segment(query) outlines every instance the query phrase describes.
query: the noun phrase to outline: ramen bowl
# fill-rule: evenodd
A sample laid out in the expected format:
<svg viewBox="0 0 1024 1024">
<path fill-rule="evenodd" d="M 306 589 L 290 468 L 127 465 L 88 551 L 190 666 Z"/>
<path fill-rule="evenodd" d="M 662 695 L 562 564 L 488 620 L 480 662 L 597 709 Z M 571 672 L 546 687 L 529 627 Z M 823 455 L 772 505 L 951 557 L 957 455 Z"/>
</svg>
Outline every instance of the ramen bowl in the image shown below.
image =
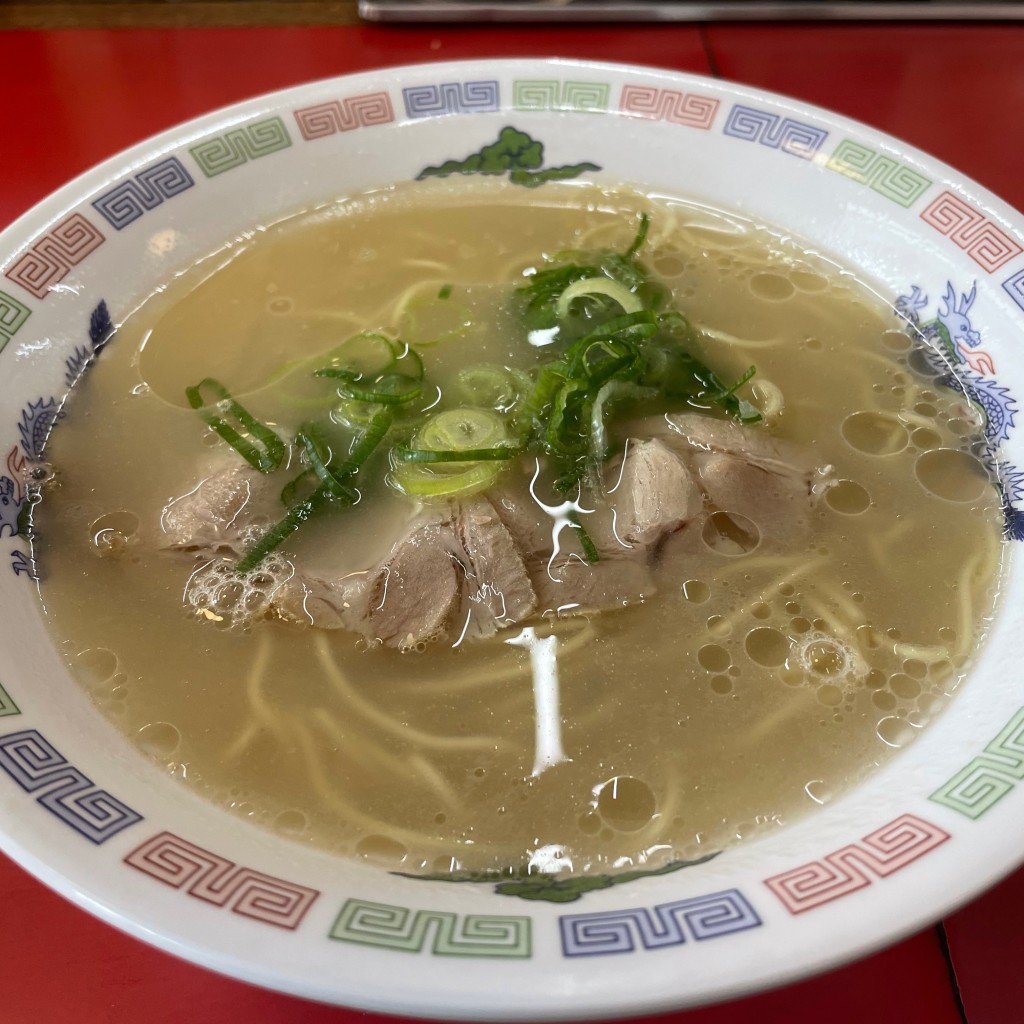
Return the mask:
<svg viewBox="0 0 1024 1024">
<path fill-rule="evenodd" d="M 250 982 L 326 1002 L 425 1017 L 549 1019 L 635 1014 L 699 1004 L 790 981 L 863 954 L 934 921 L 1017 866 L 1024 841 L 1024 698 L 1013 670 L 1024 610 L 1014 545 L 1024 530 L 1023 445 L 1015 426 L 1024 365 L 1016 339 L 1024 323 L 1024 219 L 953 169 L 879 132 L 805 104 L 720 81 L 637 67 L 552 61 L 483 61 L 397 68 L 324 81 L 251 100 L 170 130 L 107 161 L 42 202 L 0 236 L 0 535 L 2 539 L 0 651 L 0 847 L 48 885 L 116 927 L 181 957 Z M 999 470 L 1007 539 L 999 608 L 966 681 L 943 714 L 865 780 L 795 823 L 675 872 L 614 876 L 582 890 L 417 879 L 301 845 L 207 802 L 130 745 L 72 679 L 41 611 L 25 518 L 26 482 L 45 460 L 47 441 L 68 392 L 129 312 L 176 273 L 254 227 L 341 197 L 417 178 L 425 169 L 478 152 L 509 126 L 540 144 L 527 178 L 581 176 L 654 194 L 678 195 L 789 231 L 817 252 L 833 255 L 895 306 L 893 326 L 942 324 Z"/>
</svg>

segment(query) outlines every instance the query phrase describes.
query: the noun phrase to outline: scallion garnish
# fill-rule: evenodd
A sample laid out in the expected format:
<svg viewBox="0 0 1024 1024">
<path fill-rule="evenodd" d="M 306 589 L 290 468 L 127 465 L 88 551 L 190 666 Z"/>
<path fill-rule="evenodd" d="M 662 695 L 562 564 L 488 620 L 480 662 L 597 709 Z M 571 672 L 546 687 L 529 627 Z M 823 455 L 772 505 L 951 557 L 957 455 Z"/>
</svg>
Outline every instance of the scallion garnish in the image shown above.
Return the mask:
<svg viewBox="0 0 1024 1024">
<path fill-rule="evenodd" d="M 233 398 L 228 390 L 218 381 L 212 378 L 205 378 L 199 384 L 186 388 L 185 393 L 191 408 L 197 411 L 210 428 L 239 453 L 249 464 L 262 473 L 271 473 L 283 463 L 287 447 L 276 433 L 258 420 Z M 227 414 L 231 416 L 247 434 L 240 432 L 226 418 Z M 203 390 L 213 393 L 211 402 L 203 394 Z"/>
<path fill-rule="evenodd" d="M 716 407 L 743 424 L 757 421 L 761 415 L 739 393 L 756 372 L 751 366 L 728 387 L 697 355 L 705 343 L 681 311 L 670 308 L 671 295 L 638 258 L 650 231 L 650 217 L 643 213 L 628 249 L 562 252 L 528 275 L 516 292 L 522 313 L 524 354 L 535 350 L 534 335 L 545 335 L 532 372 L 495 364 L 470 365 L 459 370 L 453 389 L 441 396 L 442 408 L 424 421 L 421 396 L 441 390 L 426 379 L 422 357 L 412 346 L 376 331 L 359 333 L 317 360 L 303 359 L 285 369 L 290 374 L 303 368 L 335 389 L 330 415 L 304 424 L 293 441 L 304 466 L 281 490 L 287 513 L 240 559 L 238 571 L 248 572 L 311 517 L 328 508 L 349 506 L 362 499 L 354 478 L 380 468 L 393 488 L 420 500 L 457 499 L 492 488 L 509 462 L 522 453 L 548 459 L 556 489 L 564 495 L 601 486 L 604 462 L 613 452 L 608 423 L 626 407 L 642 404 L 655 411 Z M 282 439 L 232 398 L 220 382 L 208 378 L 186 392 L 190 406 L 255 468 L 266 474 L 280 467 L 288 451 Z M 568 516 L 588 564 L 599 560 L 598 548 L 574 512 Z M 389 459 L 369 461 L 391 436 Z M 437 293 L 437 300 L 449 300 L 454 287 L 446 282 Z M 454 397 L 463 406 L 444 408 Z"/>
</svg>

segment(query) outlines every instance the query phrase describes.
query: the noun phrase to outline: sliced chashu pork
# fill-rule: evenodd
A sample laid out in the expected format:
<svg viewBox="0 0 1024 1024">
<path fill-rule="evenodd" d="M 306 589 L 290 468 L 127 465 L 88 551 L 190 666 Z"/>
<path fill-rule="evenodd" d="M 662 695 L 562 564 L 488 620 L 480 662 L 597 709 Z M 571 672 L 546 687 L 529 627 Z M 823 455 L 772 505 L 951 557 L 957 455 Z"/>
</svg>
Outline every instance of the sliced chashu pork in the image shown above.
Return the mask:
<svg viewBox="0 0 1024 1024">
<path fill-rule="evenodd" d="M 788 531 L 806 528 L 810 512 L 812 471 L 801 464 L 792 451 L 760 430 L 695 414 L 648 420 L 636 426 L 622 457 L 607 467 L 607 508 L 580 517 L 599 552 L 599 562 L 588 566 L 563 511 L 553 517 L 534 497 L 526 477 L 512 476 L 485 496 L 426 507 L 415 514 L 385 559 L 361 572 L 330 579 L 312 565 L 300 565 L 273 593 L 271 604 L 279 616 L 325 628 L 346 628 L 372 641 L 404 649 L 441 639 L 453 642 L 484 636 L 541 614 L 609 609 L 643 600 L 656 591 L 655 569 L 662 544 L 712 509 L 744 514 L 762 526 L 769 515 Z M 210 555 L 239 553 L 251 539 L 253 519 L 268 523 L 268 480 L 245 465 L 232 465 L 208 474 L 193 490 L 167 505 L 161 520 L 164 546 Z"/>
</svg>

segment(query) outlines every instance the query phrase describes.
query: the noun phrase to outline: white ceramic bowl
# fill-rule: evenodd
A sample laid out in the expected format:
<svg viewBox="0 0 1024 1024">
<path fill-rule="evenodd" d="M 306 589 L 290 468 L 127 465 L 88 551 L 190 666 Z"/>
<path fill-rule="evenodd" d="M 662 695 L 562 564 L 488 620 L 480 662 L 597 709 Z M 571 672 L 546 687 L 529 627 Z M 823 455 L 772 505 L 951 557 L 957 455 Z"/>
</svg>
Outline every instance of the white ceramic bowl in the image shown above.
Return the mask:
<svg viewBox="0 0 1024 1024">
<path fill-rule="evenodd" d="M 24 470 L 39 453 L 68 382 L 103 334 L 101 299 L 115 322 L 173 272 L 258 222 L 347 193 L 412 178 L 426 165 L 475 151 L 511 123 L 545 144 L 545 167 L 594 162 L 599 180 L 694 197 L 789 230 L 858 271 L 911 315 L 932 320 L 949 285 L 959 297 L 976 287 L 962 371 L 988 412 L 988 431 L 1009 464 L 1024 465 L 1013 397 L 1024 392 L 1024 360 L 1017 340 L 1024 325 L 1024 218 L 950 168 L 876 131 L 804 104 L 719 81 L 635 67 L 551 61 L 479 61 L 392 69 L 320 82 L 246 102 L 173 129 L 106 162 L 53 195 L 0 235 L 0 539 L 0 846 L 43 881 L 119 928 L 191 960 L 255 983 L 330 1002 L 428 1017 L 559 1018 L 633 1014 L 729 997 L 836 965 L 925 925 L 1013 869 L 1024 850 L 1024 698 L 1014 668 L 1024 622 L 1023 577 L 1013 558 L 998 618 L 968 684 L 924 735 L 855 790 L 795 825 L 684 871 L 595 892 L 569 904 L 527 902 L 496 894 L 491 885 L 415 881 L 298 846 L 205 803 L 139 754 L 96 712 L 65 670 L 42 621 L 24 538 L 16 534 Z"/>
</svg>

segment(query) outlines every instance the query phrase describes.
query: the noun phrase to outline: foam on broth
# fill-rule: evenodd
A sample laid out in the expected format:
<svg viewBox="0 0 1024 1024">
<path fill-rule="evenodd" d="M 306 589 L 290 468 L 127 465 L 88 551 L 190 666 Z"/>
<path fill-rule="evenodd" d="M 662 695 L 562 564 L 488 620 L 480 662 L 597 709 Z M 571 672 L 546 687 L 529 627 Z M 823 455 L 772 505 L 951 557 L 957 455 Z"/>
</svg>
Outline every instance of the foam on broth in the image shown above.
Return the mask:
<svg viewBox="0 0 1024 1024">
<path fill-rule="evenodd" d="M 994 603 L 1001 550 L 998 496 L 973 450 L 980 422 L 962 398 L 913 369 L 911 342 L 891 310 L 852 276 L 771 233 L 704 206 L 581 187 L 442 187 L 435 185 L 376 193 L 260 230 L 177 277 L 128 318 L 76 392 L 46 454 L 56 470 L 35 518 L 44 605 L 73 670 L 96 703 L 139 747 L 191 787 L 248 819 L 306 842 L 411 870 L 504 868 L 598 870 L 691 859 L 791 821 L 833 798 L 906 743 L 942 708 L 961 682 Z M 184 388 L 215 376 L 265 420 L 280 413 L 261 405 L 260 388 L 284 361 L 326 349 L 363 328 L 391 331 L 422 348 L 440 380 L 469 361 L 513 360 L 522 337 L 504 299 L 544 252 L 598 245 L 628 246 L 638 209 L 650 209 L 654 223 L 645 258 L 690 318 L 705 330 L 703 357 L 730 380 L 755 363 L 754 399 L 774 410 L 770 432 L 801 447 L 831 478 L 799 550 L 783 549 L 763 522 L 753 550 L 723 540 L 713 516 L 701 524 L 704 542 L 653 600 L 618 611 L 536 623 L 537 636 L 557 635 L 562 744 L 568 759 L 534 776 L 535 714 L 529 650 L 495 639 L 416 653 L 370 648 L 354 635 L 271 621 L 231 629 L 182 605 L 190 560 L 153 549 L 162 508 L 197 481 L 205 458 L 231 454 L 185 405 Z M 286 552 L 329 543 L 337 572 L 383 557 L 409 513 L 409 502 L 382 489 L 379 500 L 297 533 Z M 454 286 L 449 305 L 430 301 L 445 283 Z"/>
</svg>

